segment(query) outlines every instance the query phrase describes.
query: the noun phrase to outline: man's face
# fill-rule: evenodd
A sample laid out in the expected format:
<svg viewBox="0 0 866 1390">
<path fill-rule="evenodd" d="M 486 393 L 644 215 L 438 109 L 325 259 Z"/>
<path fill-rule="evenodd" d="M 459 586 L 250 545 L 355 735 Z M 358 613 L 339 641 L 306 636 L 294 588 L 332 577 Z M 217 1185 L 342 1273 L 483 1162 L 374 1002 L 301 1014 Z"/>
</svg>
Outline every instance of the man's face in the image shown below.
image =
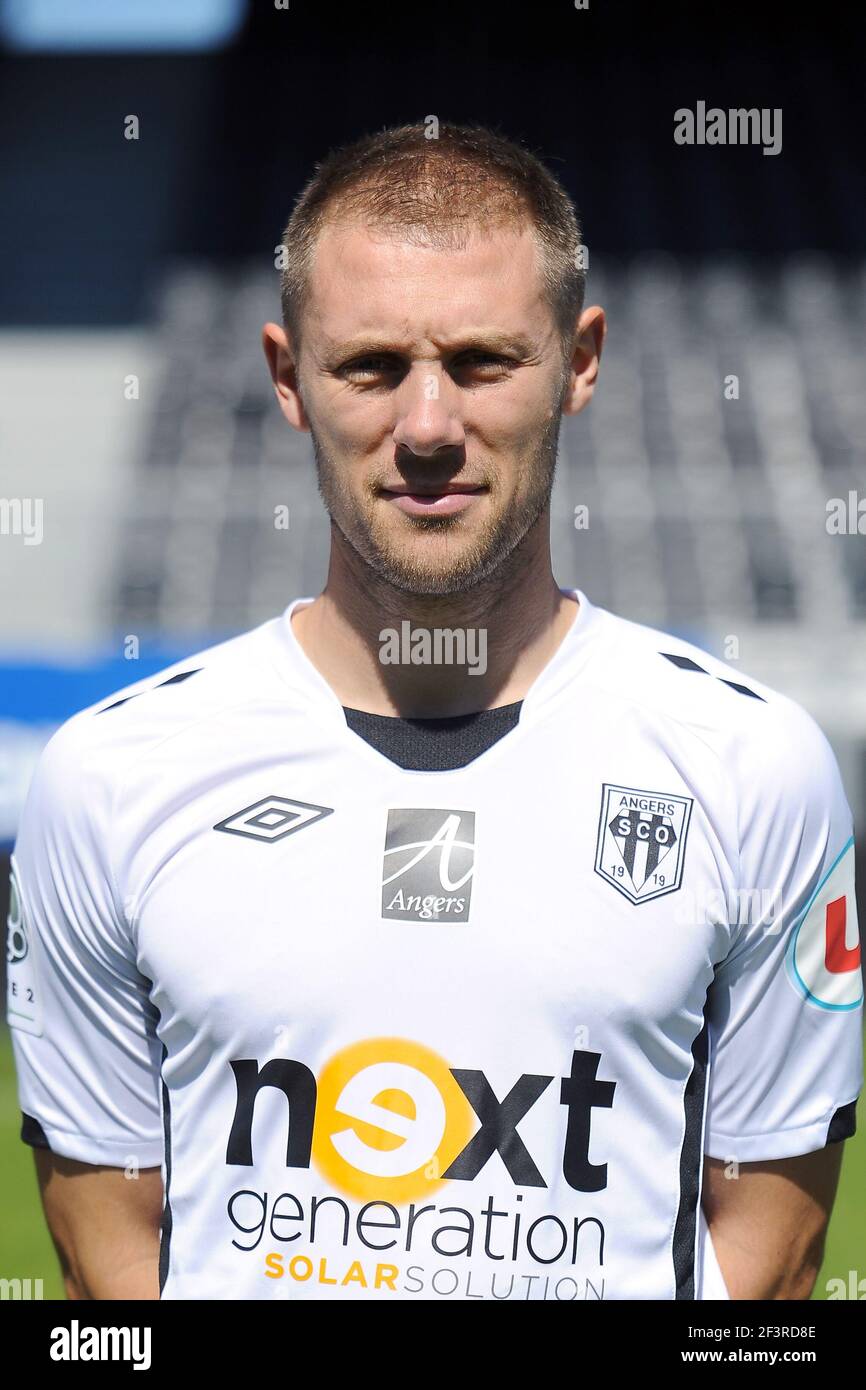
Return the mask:
<svg viewBox="0 0 866 1390">
<path fill-rule="evenodd" d="M 322 495 L 335 526 L 372 570 L 397 590 L 417 594 L 447 594 L 469 589 L 496 572 L 548 505 L 554 470 L 564 377 L 560 338 L 542 287 L 538 250 L 527 225 L 474 232 L 460 250 L 435 249 L 339 222 L 324 229 L 317 244 L 304 317 L 299 365 L 299 387 L 312 435 Z"/>
</svg>

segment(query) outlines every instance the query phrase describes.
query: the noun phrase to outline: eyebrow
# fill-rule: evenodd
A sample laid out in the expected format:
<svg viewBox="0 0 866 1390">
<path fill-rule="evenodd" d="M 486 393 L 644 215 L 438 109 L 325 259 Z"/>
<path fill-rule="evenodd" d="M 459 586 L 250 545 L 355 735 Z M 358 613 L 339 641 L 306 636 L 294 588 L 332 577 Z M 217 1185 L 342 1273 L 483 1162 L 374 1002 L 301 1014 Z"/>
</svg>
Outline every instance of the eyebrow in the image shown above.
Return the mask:
<svg viewBox="0 0 866 1390">
<path fill-rule="evenodd" d="M 438 343 L 441 351 L 451 354 L 463 351 L 482 350 L 503 354 L 510 353 L 519 357 L 529 357 L 538 352 L 537 346 L 528 338 L 520 333 L 509 333 L 494 329 L 469 330 L 451 343 Z M 408 344 L 388 338 L 369 335 L 342 343 L 335 342 L 325 350 L 322 359 L 325 367 L 333 367 L 367 355 L 388 355 L 407 356 L 411 350 Z"/>
</svg>

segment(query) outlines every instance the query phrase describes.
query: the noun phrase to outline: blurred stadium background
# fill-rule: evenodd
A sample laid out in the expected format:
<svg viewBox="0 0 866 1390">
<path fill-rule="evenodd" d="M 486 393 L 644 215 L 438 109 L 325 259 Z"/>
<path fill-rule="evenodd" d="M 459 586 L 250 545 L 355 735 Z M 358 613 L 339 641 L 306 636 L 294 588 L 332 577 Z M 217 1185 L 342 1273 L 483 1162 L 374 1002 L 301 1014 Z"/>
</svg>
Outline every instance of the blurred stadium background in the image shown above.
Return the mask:
<svg viewBox="0 0 866 1390">
<path fill-rule="evenodd" d="M 258 341 L 261 323 L 280 314 L 273 252 L 296 191 L 328 148 L 369 128 L 427 117 L 495 123 L 548 158 L 583 210 L 590 256 L 588 302 L 602 302 L 611 317 L 598 394 L 588 413 L 564 424 L 552 527 L 557 578 L 625 616 L 684 635 L 800 701 L 820 722 L 836 750 L 859 832 L 862 924 L 866 801 L 866 218 L 861 61 L 866 25 L 860 15 L 722 12 L 714 29 L 695 26 L 693 5 L 552 5 L 541 20 L 501 5 L 468 13 L 448 2 L 402 15 L 231 0 L 0 0 L 0 126 L 3 275 L 0 285 L 0 873 L 5 894 L 7 860 L 33 763 L 50 732 L 69 714 L 212 640 L 249 627 L 322 586 L 328 537 L 307 440 L 291 433 L 278 414 Z M 61 1282 L 38 1206 L 30 1152 L 20 1144 L 13 1069 L 7 1032 L 0 1033 L 0 1276 L 43 1277 L 46 1296 L 59 1296 Z M 682 147 L 673 142 L 673 110 L 706 106 L 782 109 L 783 151 L 773 157 L 752 146 Z M 816 1298 L 826 1296 L 826 1279 L 866 1273 L 865 1123 L 850 1144 Z M 828 532 L 831 499 L 841 499 L 854 529 Z M 42 504 L 40 543 L 22 531 Z M 273 527 L 276 505 L 289 507 L 289 530 Z M 138 139 L 125 138 L 131 115 L 139 120 Z"/>
</svg>

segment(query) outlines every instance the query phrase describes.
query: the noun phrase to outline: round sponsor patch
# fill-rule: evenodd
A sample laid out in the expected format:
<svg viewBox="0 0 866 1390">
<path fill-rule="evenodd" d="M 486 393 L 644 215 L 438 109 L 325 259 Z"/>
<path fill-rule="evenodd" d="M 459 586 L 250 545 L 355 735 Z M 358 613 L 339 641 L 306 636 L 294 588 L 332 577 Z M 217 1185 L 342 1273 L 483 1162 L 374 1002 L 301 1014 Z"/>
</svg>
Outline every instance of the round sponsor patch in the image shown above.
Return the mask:
<svg viewBox="0 0 866 1390">
<path fill-rule="evenodd" d="M 849 1010 L 857 1007 L 864 997 L 854 880 L 854 847 L 852 838 L 847 844 L 819 886 L 793 936 L 788 956 L 789 975 L 796 988 L 815 1006 L 831 1010 Z"/>
</svg>

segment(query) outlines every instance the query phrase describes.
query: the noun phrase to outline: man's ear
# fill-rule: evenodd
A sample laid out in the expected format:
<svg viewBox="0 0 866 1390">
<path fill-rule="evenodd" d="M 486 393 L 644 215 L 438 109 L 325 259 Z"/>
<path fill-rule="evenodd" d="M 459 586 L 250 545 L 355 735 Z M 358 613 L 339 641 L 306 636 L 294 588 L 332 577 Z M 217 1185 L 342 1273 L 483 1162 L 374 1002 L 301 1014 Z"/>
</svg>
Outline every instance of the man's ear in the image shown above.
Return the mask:
<svg viewBox="0 0 866 1390">
<path fill-rule="evenodd" d="M 576 326 L 575 342 L 568 371 L 562 409 L 564 414 L 576 414 L 587 405 L 593 393 L 598 375 L 600 360 L 607 329 L 606 316 L 601 306 L 593 306 L 583 310 Z"/>
<path fill-rule="evenodd" d="M 299 431 L 308 432 L 310 427 L 300 390 L 297 365 L 297 358 L 290 339 L 283 328 L 275 323 L 269 322 L 264 325 L 262 332 L 262 344 L 278 402 L 283 415 L 291 426 Z"/>
</svg>

